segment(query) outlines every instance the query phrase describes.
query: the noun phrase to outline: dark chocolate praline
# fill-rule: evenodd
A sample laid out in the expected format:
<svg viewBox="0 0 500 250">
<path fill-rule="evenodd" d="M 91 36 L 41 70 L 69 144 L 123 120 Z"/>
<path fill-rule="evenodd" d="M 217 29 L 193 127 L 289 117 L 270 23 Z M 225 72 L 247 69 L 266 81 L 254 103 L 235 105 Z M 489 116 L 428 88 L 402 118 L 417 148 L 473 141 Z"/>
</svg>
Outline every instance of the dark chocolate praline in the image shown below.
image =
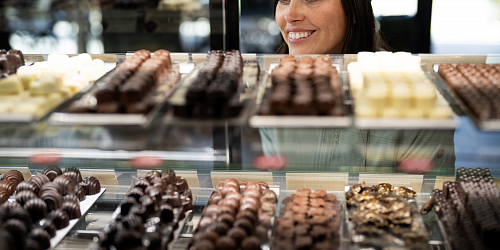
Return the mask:
<svg viewBox="0 0 500 250">
<path fill-rule="evenodd" d="M 16 193 L 18 193 L 25 190 L 31 191 L 34 193 L 38 196 L 40 191 L 40 187 L 37 185 L 31 182 L 27 181 L 23 181 L 18 184 L 16 188 Z"/>
<path fill-rule="evenodd" d="M 233 224 L 233 227 L 240 227 L 246 231 L 248 235 L 252 235 L 252 234 L 254 230 L 254 224 L 249 220 L 245 218 L 239 218 L 241 219 L 237 219 Z"/>
<path fill-rule="evenodd" d="M 218 250 L 232 250 L 237 249 L 237 244 L 234 239 L 228 236 L 223 236 L 219 238 L 216 243 L 216 246 Z"/>
<path fill-rule="evenodd" d="M 10 232 L 15 239 L 15 244 L 17 249 L 23 249 L 27 233 L 28 233 L 28 229 L 23 222 L 17 219 L 10 219 L 8 220 L 2 224 L 4 230 Z"/>
<path fill-rule="evenodd" d="M 133 187 L 136 187 L 142 189 L 144 192 L 145 190 L 149 185 L 150 187 L 150 185 L 149 181 L 144 178 L 141 178 L 137 179 L 134 183 Z"/>
<path fill-rule="evenodd" d="M 216 249 L 214 243 L 209 240 L 205 239 L 203 239 L 194 245 L 195 249 L 198 250 L 214 250 Z"/>
<path fill-rule="evenodd" d="M 56 225 L 55 224 L 52 220 L 46 218 L 41 220 L 40 220 L 39 224 L 41 228 L 48 232 L 51 237 L 53 237 L 56 235 L 57 229 Z"/>
<path fill-rule="evenodd" d="M 40 192 L 40 196 L 44 194 L 42 193 L 49 191 L 53 191 L 58 193 L 62 195 L 63 191 L 61 186 L 52 182 L 48 182 L 43 185 Z"/>
<path fill-rule="evenodd" d="M 31 228 L 32 222 L 31 218 L 29 214 L 24 208 L 20 207 L 12 207 L 14 208 L 9 209 L 7 218 L 12 219 L 18 219 L 22 221 L 28 229 Z"/>
<path fill-rule="evenodd" d="M 144 193 L 141 188 L 134 187 L 132 188 L 128 191 L 126 195 L 129 197 L 133 197 L 138 203 L 140 198 L 141 197 L 145 194 Z"/>
<path fill-rule="evenodd" d="M 233 227 L 235 228 L 231 228 L 227 233 L 227 237 L 228 236 L 234 239 L 237 243 L 241 243 L 244 238 L 247 237 L 247 232 L 243 229 L 239 227 Z"/>
<path fill-rule="evenodd" d="M 73 178 L 70 177 L 65 175 L 63 175 L 56 177 L 52 182 L 60 186 L 62 191 L 61 195 L 64 195 L 74 193 L 76 190 L 76 184 L 73 179 Z"/>
<path fill-rule="evenodd" d="M 23 249 L 28 250 L 43 250 L 39 242 L 35 240 L 32 238 L 28 238 L 26 241 L 25 248 Z"/>
<path fill-rule="evenodd" d="M 41 174 L 37 174 L 37 175 L 31 178 L 28 182 L 35 184 L 37 186 L 40 191 L 42 187 L 45 183 L 50 182 L 50 179 L 45 175 Z"/>
<path fill-rule="evenodd" d="M 48 232 L 41 228 L 36 228 L 32 230 L 29 236 L 31 238 L 35 240 L 40 244 L 43 249 L 48 249 L 50 246 L 50 239 L 51 237 Z"/>
<path fill-rule="evenodd" d="M 77 185 L 76 188 L 75 194 L 79 199 L 80 202 L 85 200 L 86 198 L 86 192 L 85 187 L 81 185 Z"/>
<path fill-rule="evenodd" d="M 80 203 L 80 201 L 78 197 L 74 193 L 72 194 L 68 194 L 63 196 L 63 202 L 68 201 L 72 202 L 79 205 Z"/>
<path fill-rule="evenodd" d="M 1 204 L 7 201 L 10 196 L 7 190 L 3 188 L 0 188 L 0 204 Z"/>
<path fill-rule="evenodd" d="M 89 176 L 84 178 L 83 183 L 87 184 L 86 185 L 85 188 L 87 196 L 88 195 L 93 195 L 99 193 L 101 190 L 100 182 L 99 181 L 96 177 L 92 176 Z"/>
<path fill-rule="evenodd" d="M 15 198 L 16 202 L 18 202 L 22 207 L 28 200 L 32 199 L 37 198 L 39 197 L 33 192 L 28 190 L 24 190 L 17 193 L 16 192 Z"/>
<path fill-rule="evenodd" d="M 47 214 L 47 206 L 45 202 L 41 199 L 40 198 L 36 198 L 28 201 L 24 204 L 24 207 L 29 214 L 33 222 L 36 222 L 44 218 Z"/>
<path fill-rule="evenodd" d="M 61 208 L 63 202 L 62 200 L 62 196 L 58 193 L 54 191 L 50 190 L 49 191 L 43 192 L 40 198 L 47 204 L 47 211 L 49 212 L 53 210 Z"/>
<path fill-rule="evenodd" d="M 227 232 L 230 228 L 226 223 L 222 222 L 216 222 L 210 226 L 207 230 L 209 231 L 213 231 L 217 233 L 221 236 L 226 235 Z"/>
<path fill-rule="evenodd" d="M 74 204 L 76 203 L 65 201 L 67 202 L 63 202 L 61 209 L 66 212 L 70 220 L 75 219 L 77 219 L 81 217 L 81 213 L 79 205 Z"/>
<path fill-rule="evenodd" d="M 136 231 L 130 230 L 119 230 L 116 234 L 114 238 L 114 246 L 118 249 L 134 249 L 142 246 L 142 234 Z"/>
<path fill-rule="evenodd" d="M 71 166 L 71 167 L 66 168 L 63 173 L 63 175 L 66 175 L 70 177 L 74 180 L 75 184 L 78 184 L 82 182 L 83 181 L 82 176 L 79 169 L 75 167 Z"/>
<path fill-rule="evenodd" d="M 127 196 L 121 205 L 120 208 L 120 213 L 122 216 L 126 216 L 130 213 L 129 212 L 133 205 L 137 204 L 138 203 L 136 199 L 133 197 Z"/>
<path fill-rule="evenodd" d="M 56 210 L 54 210 L 49 213 L 47 217 L 48 219 L 53 221 L 55 225 L 58 230 L 67 227 L 69 224 L 69 218 L 68 214 L 64 211 L 60 209 Z"/>
<path fill-rule="evenodd" d="M 179 193 L 183 193 L 185 191 L 189 189 L 188 183 L 187 182 L 184 177 L 178 176 L 177 175 L 175 184 Z"/>
<path fill-rule="evenodd" d="M 43 170 L 42 174 L 46 175 L 49 179 L 52 182 L 57 176 L 62 175 L 62 170 L 56 165 L 49 165 Z"/>
</svg>

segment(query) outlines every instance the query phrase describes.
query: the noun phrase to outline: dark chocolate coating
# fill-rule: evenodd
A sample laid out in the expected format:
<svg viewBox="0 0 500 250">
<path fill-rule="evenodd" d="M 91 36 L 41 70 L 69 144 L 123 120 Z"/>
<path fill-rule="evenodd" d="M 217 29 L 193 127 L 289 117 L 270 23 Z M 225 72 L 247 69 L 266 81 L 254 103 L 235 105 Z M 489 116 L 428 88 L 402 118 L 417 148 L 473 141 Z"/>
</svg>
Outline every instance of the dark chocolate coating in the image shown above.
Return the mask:
<svg viewBox="0 0 500 250">
<path fill-rule="evenodd" d="M 76 205 L 76 204 L 72 202 L 66 201 L 67 202 L 63 202 L 62 207 L 61 209 L 66 212 L 70 220 L 79 218 L 81 217 L 81 213 L 79 205 Z"/>
<path fill-rule="evenodd" d="M 37 195 L 38 196 L 40 191 L 40 187 L 32 182 L 27 181 L 23 181 L 18 184 L 16 188 L 16 193 L 18 193 L 22 191 L 27 190 L 31 191 Z"/>
<path fill-rule="evenodd" d="M 11 170 L 7 172 L 6 172 L 3 177 L 2 180 L 8 180 L 14 184 L 14 186 L 17 186 L 20 182 L 24 181 L 24 178 L 21 172 L 17 170 Z"/>
<path fill-rule="evenodd" d="M 74 194 L 68 194 L 64 196 L 63 197 L 63 202 L 68 201 L 72 202 L 79 205 L 80 203 L 80 201 L 78 197 Z"/>
<path fill-rule="evenodd" d="M 260 250 L 261 243 L 259 239 L 257 237 L 253 236 L 249 236 L 244 239 L 241 244 L 241 249 L 244 250 Z"/>
<path fill-rule="evenodd" d="M 50 247 L 50 235 L 44 229 L 40 228 L 36 228 L 32 230 L 29 237 L 37 241 L 43 249 L 46 249 Z"/>
<path fill-rule="evenodd" d="M 206 239 L 204 239 L 195 244 L 195 249 L 198 250 L 214 250 L 216 249 L 214 243 Z"/>
<path fill-rule="evenodd" d="M 24 207 L 29 214 L 33 222 L 36 222 L 44 218 L 47 214 L 47 206 L 45 202 L 41 199 L 39 198 L 35 198 L 28 201 L 24 204 Z"/>
<path fill-rule="evenodd" d="M 114 238 L 114 244 L 117 249 L 133 249 L 142 246 L 142 234 L 136 231 L 130 230 L 119 230 L 116 234 Z"/>
<path fill-rule="evenodd" d="M 221 199 L 222 199 L 222 195 L 221 194 L 217 192 L 218 193 L 215 193 L 210 197 L 209 204 L 218 204 Z"/>
<path fill-rule="evenodd" d="M 175 184 L 179 193 L 182 193 L 188 189 L 189 189 L 189 187 L 187 181 L 183 178 L 185 177 L 177 176 L 176 178 L 176 182 Z"/>
<path fill-rule="evenodd" d="M 32 222 L 31 218 L 29 214 L 24 208 L 20 207 L 14 207 L 8 210 L 8 218 L 11 219 L 18 219 L 22 221 L 28 229 L 31 228 Z"/>
<path fill-rule="evenodd" d="M 173 221 L 174 219 L 173 207 L 169 204 L 162 204 L 159 209 L 160 213 L 160 217 L 163 223 L 168 223 Z"/>
<path fill-rule="evenodd" d="M 239 227 L 233 227 L 235 228 L 231 228 L 227 233 L 227 237 L 228 236 L 234 239 L 237 243 L 241 243 L 244 238 L 247 237 L 248 234 L 247 233 L 245 230 Z"/>
<path fill-rule="evenodd" d="M 83 180 L 80 171 L 75 167 L 69 167 L 64 170 L 63 175 L 65 175 L 71 177 L 75 183 L 76 184 L 78 184 L 82 182 Z"/>
<path fill-rule="evenodd" d="M 15 200 L 22 206 L 29 200 L 31 199 L 38 198 L 38 197 L 34 192 L 26 190 L 16 193 Z"/>
<path fill-rule="evenodd" d="M 26 236 L 28 232 L 28 229 L 23 222 L 17 219 L 9 219 L 2 225 L 4 230 L 7 231 L 14 237 L 15 241 L 16 249 L 23 249 L 24 247 Z"/>
<path fill-rule="evenodd" d="M 41 189 L 40 194 L 41 195 L 46 192 L 48 191 L 52 191 L 58 193 L 62 195 L 63 191 L 61 186 L 52 182 L 48 182 L 43 185 Z"/>
<path fill-rule="evenodd" d="M 238 219 L 234 222 L 233 227 L 240 227 L 246 231 L 248 235 L 251 235 L 253 233 L 254 229 L 254 223 L 249 220 L 245 218 L 241 218 L 239 219 Z"/>
<path fill-rule="evenodd" d="M 217 221 L 219 222 L 223 222 L 227 224 L 230 227 L 232 227 L 233 224 L 235 219 L 233 215 L 227 214 L 221 214 L 221 215 L 217 217 Z"/>
<path fill-rule="evenodd" d="M 45 183 L 50 182 L 50 180 L 46 175 L 42 174 L 37 174 L 37 175 L 33 177 L 28 181 L 38 186 L 38 189 L 41 190 L 41 189 Z"/>
<path fill-rule="evenodd" d="M 39 242 L 35 240 L 32 238 L 28 238 L 26 241 L 25 248 L 23 249 L 28 250 L 43 250 Z"/>
<path fill-rule="evenodd" d="M 7 201 L 10 196 L 7 190 L 3 188 L 0 188 L 0 204 L 1 204 Z"/>
<path fill-rule="evenodd" d="M 228 231 L 230 227 L 225 223 L 223 222 L 216 222 L 210 226 L 208 230 L 211 231 L 217 232 L 220 236 L 225 235 Z"/>
<path fill-rule="evenodd" d="M 136 199 L 132 197 L 128 196 L 130 197 L 126 197 L 122 204 L 121 203 L 120 209 L 121 209 L 120 213 L 122 216 L 126 216 L 130 213 L 129 212 L 133 205 L 137 204 L 138 203 Z"/>
<path fill-rule="evenodd" d="M 43 174 L 47 176 L 51 182 L 52 181 L 57 177 L 57 176 L 62 175 L 62 170 L 56 165 L 49 165 L 43 170 Z"/>
<path fill-rule="evenodd" d="M 69 218 L 68 214 L 64 211 L 59 209 L 60 210 L 54 210 L 49 213 L 47 217 L 50 220 L 52 220 L 58 230 L 67 227 L 69 224 Z"/>
<path fill-rule="evenodd" d="M 80 185 L 79 184 L 76 188 L 75 194 L 78 198 L 80 202 L 85 200 L 86 198 L 86 190 L 84 186 Z"/>
<path fill-rule="evenodd" d="M 218 250 L 232 250 L 237 249 L 237 244 L 234 239 L 228 236 L 223 236 L 219 238 L 216 243 L 216 246 Z"/>
<path fill-rule="evenodd" d="M 96 177 L 92 176 L 89 176 L 84 178 L 83 183 L 87 184 L 86 185 L 85 188 L 87 196 L 88 195 L 93 195 L 99 193 L 101 190 L 100 182 L 99 181 Z"/>
<path fill-rule="evenodd" d="M 44 229 L 51 237 L 54 237 L 56 234 L 57 228 L 53 221 L 49 219 L 42 219 L 39 223 L 39 224 L 43 230 Z"/>
<path fill-rule="evenodd" d="M 40 198 L 47 204 L 47 211 L 49 212 L 53 210 L 61 208 L 63 202 L 62 201 L 62 196 L 58 193 L 52 190 L 48 190 L 48 191 L 43 192 Z M 44 185 L 44 186 L 45 187 L 47 184 Z"/>
</svg>

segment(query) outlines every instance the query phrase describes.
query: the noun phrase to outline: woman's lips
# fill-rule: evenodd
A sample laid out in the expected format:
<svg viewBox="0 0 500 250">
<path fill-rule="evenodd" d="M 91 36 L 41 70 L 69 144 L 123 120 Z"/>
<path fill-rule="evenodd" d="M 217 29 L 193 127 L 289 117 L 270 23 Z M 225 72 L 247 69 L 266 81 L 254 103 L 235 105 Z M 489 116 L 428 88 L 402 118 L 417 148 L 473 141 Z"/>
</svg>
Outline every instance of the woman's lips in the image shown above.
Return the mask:
<svg viewBox="0 0 500 250">
<path fill-rule="evenodd" d="M 298 32 L 289 32 L 288 34 L 288 38 L 289 42 L 300 42 L 310 37 L 316 31 L 302 31 Z"/>
</svg>

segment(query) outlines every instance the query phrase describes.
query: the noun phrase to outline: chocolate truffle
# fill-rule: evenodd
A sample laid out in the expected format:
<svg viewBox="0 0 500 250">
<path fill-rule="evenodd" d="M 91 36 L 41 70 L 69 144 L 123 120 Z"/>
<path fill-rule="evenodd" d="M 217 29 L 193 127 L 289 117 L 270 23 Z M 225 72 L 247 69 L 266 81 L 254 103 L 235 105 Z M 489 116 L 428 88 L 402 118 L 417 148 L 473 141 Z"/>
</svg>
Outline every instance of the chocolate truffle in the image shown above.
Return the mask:
<svg viewBox="0 0 500 250">
<path fill-rule="evenodd" d="M 67 213 L 65 211 L 58 209 L 59 210 L 54 210 L 49 213 L 47 217 L 48 219 L 53 221 L 55 225 L 58 230 L 67 227 L 69 224 L 69 217 Z"/>
<path fill-rule="evenodd" d="M 66 201 L 67 202 L 63 202 L 62 207 L 61 209 L 66 212 L 70 220 L 79 218 L 81 217 L 81 213 L 79 205 L 76 205 L 76 204 L 72 202 Z"/>
<path fill-rule="evenodd" d="M 29 236 L 31 238 L 35 240 L 40 244 L 43 249 L 47 249 L 51 246 L 50 243 L 50 238 L 51 238 L 48 232 L 41 228 L 36 228 L 32 230 Z"/>
<path fill-rule="evenodd" d="M 37 185 L 31 182 L 27 181 L 23 181 L 18 184 L 16 188 L 16 193 L 18 193 L 25 190 L 31 191 L 34 193 L 38 196 L 40 191 L 40 187 Z"/>
<path fill-rule="evenodd" d="M 18 202 L 22 207 L 25 203 L 25 202 L 31 199 L 38 198 L 38 197 L 34 192 L 26 190 L 16 193 L 15 199 L 17 203 Z"/>
<path fill-rule="evenodd" d="M 75 184 L 78 184 L 82 182 L 83 180 L 81 175 L 80 170 L 75 167 L 69 167 L 64 170 L 63 175 L 68 176 L 72 178 Z"/>
<path fill-rule="evenodd" d="M 17 186 L 20 182 L 24 181 L 24 178 L 21 172 L 17 170 L 11 170 L 7 172 L 3 175 L 2 181 L 3 180 L 8 180 L 14 184 L 14 186 Z"/>
<path fill-rule="evenodd" d="M 10 196 L 14 193 L 15 189 L 15 185 L 10 181 L 6 179 L 0 181 L 0 189 L 4 189 L 8 194 Z"/>
<path fill-rule="evenodd" d="M 93 195 L 99 193 L 101 190 L 100 182 L 99 181 L 96 177 L 92 176 L 89 176 L 84 178 L 83 183 L 87 184 L 86 185 L 85 188 L 87 196 L 88 195 Z"/>
<path fill-rule="evenodd" d="M 177 175 L 175 184 L 179 193 L 183 193 L 185 191 L 189 189 L 188 183 L 187 182 L 184 177 L 178 176 Z"/>
<path fill-rule="evenodd" d="M 80 203 L 80 201 L 78 197 L 74 194 L 68 194 L 63 196 L 63 202 L 68 201 L 72 202 L 79 205 Z"/>
<path fill-rule="evenodd" d="M 41 189 L 40 194 L 41 195 L 45 192 L 50 190 L 51 191 L 58 193 L 62 195 L 63 191 L 61 186 L 52 182 L 48 182 L 43 185 Z"/>
<path fill-rule="evenodd" d="M 49 219 L 45 218 L 46 219 L 43 219 L 38 223 L 42 229 L 43 229 L 51 236 L 49 237 L 53 237 L 56 235 L 57 229 L 57 228 L 53 221 Z"/>
<path fill-rule="evenodd" d="M 10 219 L 18 219 L 22 221 L 28 229 L 31 228 L 32 222 L 31 218 L 29 214 L 24 208 L 20 207 L 14 207 L 10 209 L 9 208 L 8 217 Z"/>
<path fill-rule="evenodd" d="M 222 195 L 220 193 L 216 192 L 217 193 L 213 193 L 211 197 L 210 196 L 209 204 L 215 204 L 215 205 L 219 203 L 219 202 L 222 198 Z"/>
<path fill-rule="evenodd" d="M 233 227 L 240 227 L 246 231 L 248 235 L 251 235 L 253 233 L 254 229 L 254 227 L 253 222 L 245 218 L 239 218 L 233 223 Z"/>
<path fill-rule="evenodd" d="M 75 194 L 78 198 L 80 202 L 85 200 L 86 198 L 86 191 L 84 186 L 80 185 L 79 184 L 76 188 Z"/>
<path fill-rule="evenodd" d="M 28 201 L 24 204 L 24 207 L 29 214 L 33 222 L 36 222 L 44 218 L 47 214 L 47 206 L 45 202 L 41 199 L 39 198 L 35 198 Z"/>
<path fill-rule="evenodd" d="M 44 169 L 42 173 L 48 177 L 51 182 L 57 177 L 57 176 L 62 175 L 62 170 L 56 165 L 49 165 Z"/>
<path fill-rule="evenodd" d="M 259 239 L 257 237 L 251 236 L 250 237 L 246 237 L 242 242 L 241 245 L 241 249 L 244 250 L 260 250 L 261 243 Z"/>
<path fill-rule="evenodd" d="M 62 202 L 62 197 L 59 193 L 52 190 L 47 190 L 49 191 L 42 192 L 42 194 L 40 198 L 47 204 L 47 211 L 49 212 L 53 210 L 61 208 L 63 201 Z M 51 183 L 47 183 L 47 184 L 44 185 L 44 188 L 48 184 L 52 184 Z"/>
<path fill-rule="evenodd" d="M 4 230 L 7 231 L 14 237 L 15 241 L 16 249 L 23 249 L 24 247 L 26 236 L 28 232 L 28 229 L 23 222 L 17 219 L 9 219 L 2 225 Z"/>
<path fill-rule="evenodd" d="M 41 189 L 45 183 L 50 182 L 50 180 L 46 175 L 40 174 L 35 175 L 37 176 L 32 177 L 29 181 L 29 182 L 34 184 L 39 187 L 38 188 L 40 191 Z"/>
<path fill-rule="evenodd" d="M 239 227 L 234 227 L 236 228 L 232 228 L 227 232 L 227 236 L 228 236 L 234 239 L 237 243 L 241 243 L 244 238 L 247 237 L 247 234 L 245 230 Z"/>
<path fill-rule="evenodd" d="M 234 239 L 228 236 L 223 236 L 219 238 L 216 243 L 216 246 L 218 250 L 232 250 L 237 249 L 237 244 Z"/>
<path fill-rule="evenodd" d="M 52 182 L 60 186 L 62 191 L 61 195 L 64 195 L 74 193 L 76 190 L 76 185 L 74 181 L 73 182 L 73 178 L 65 175 L 63 175 L 56 177 Z"/>
</svg>

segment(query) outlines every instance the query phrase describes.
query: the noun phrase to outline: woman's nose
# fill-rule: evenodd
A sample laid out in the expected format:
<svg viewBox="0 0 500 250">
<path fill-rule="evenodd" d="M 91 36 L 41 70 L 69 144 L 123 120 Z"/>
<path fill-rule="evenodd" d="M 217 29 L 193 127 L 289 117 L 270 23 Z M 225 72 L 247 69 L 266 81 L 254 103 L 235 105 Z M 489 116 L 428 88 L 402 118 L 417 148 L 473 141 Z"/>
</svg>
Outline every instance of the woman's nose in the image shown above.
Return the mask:
<svg viewBox="0 0 500 250">
<path fill-rule="evenodd" d="M 296 0 L 291 0 L 287 11 L 285 15 L 285 18 L 286 22 L 291 23 L 293 23 L 301 21 L 304 19 L 304 14 L 303 14 L 301 6 L 300 1 Z"/>
</svg>

